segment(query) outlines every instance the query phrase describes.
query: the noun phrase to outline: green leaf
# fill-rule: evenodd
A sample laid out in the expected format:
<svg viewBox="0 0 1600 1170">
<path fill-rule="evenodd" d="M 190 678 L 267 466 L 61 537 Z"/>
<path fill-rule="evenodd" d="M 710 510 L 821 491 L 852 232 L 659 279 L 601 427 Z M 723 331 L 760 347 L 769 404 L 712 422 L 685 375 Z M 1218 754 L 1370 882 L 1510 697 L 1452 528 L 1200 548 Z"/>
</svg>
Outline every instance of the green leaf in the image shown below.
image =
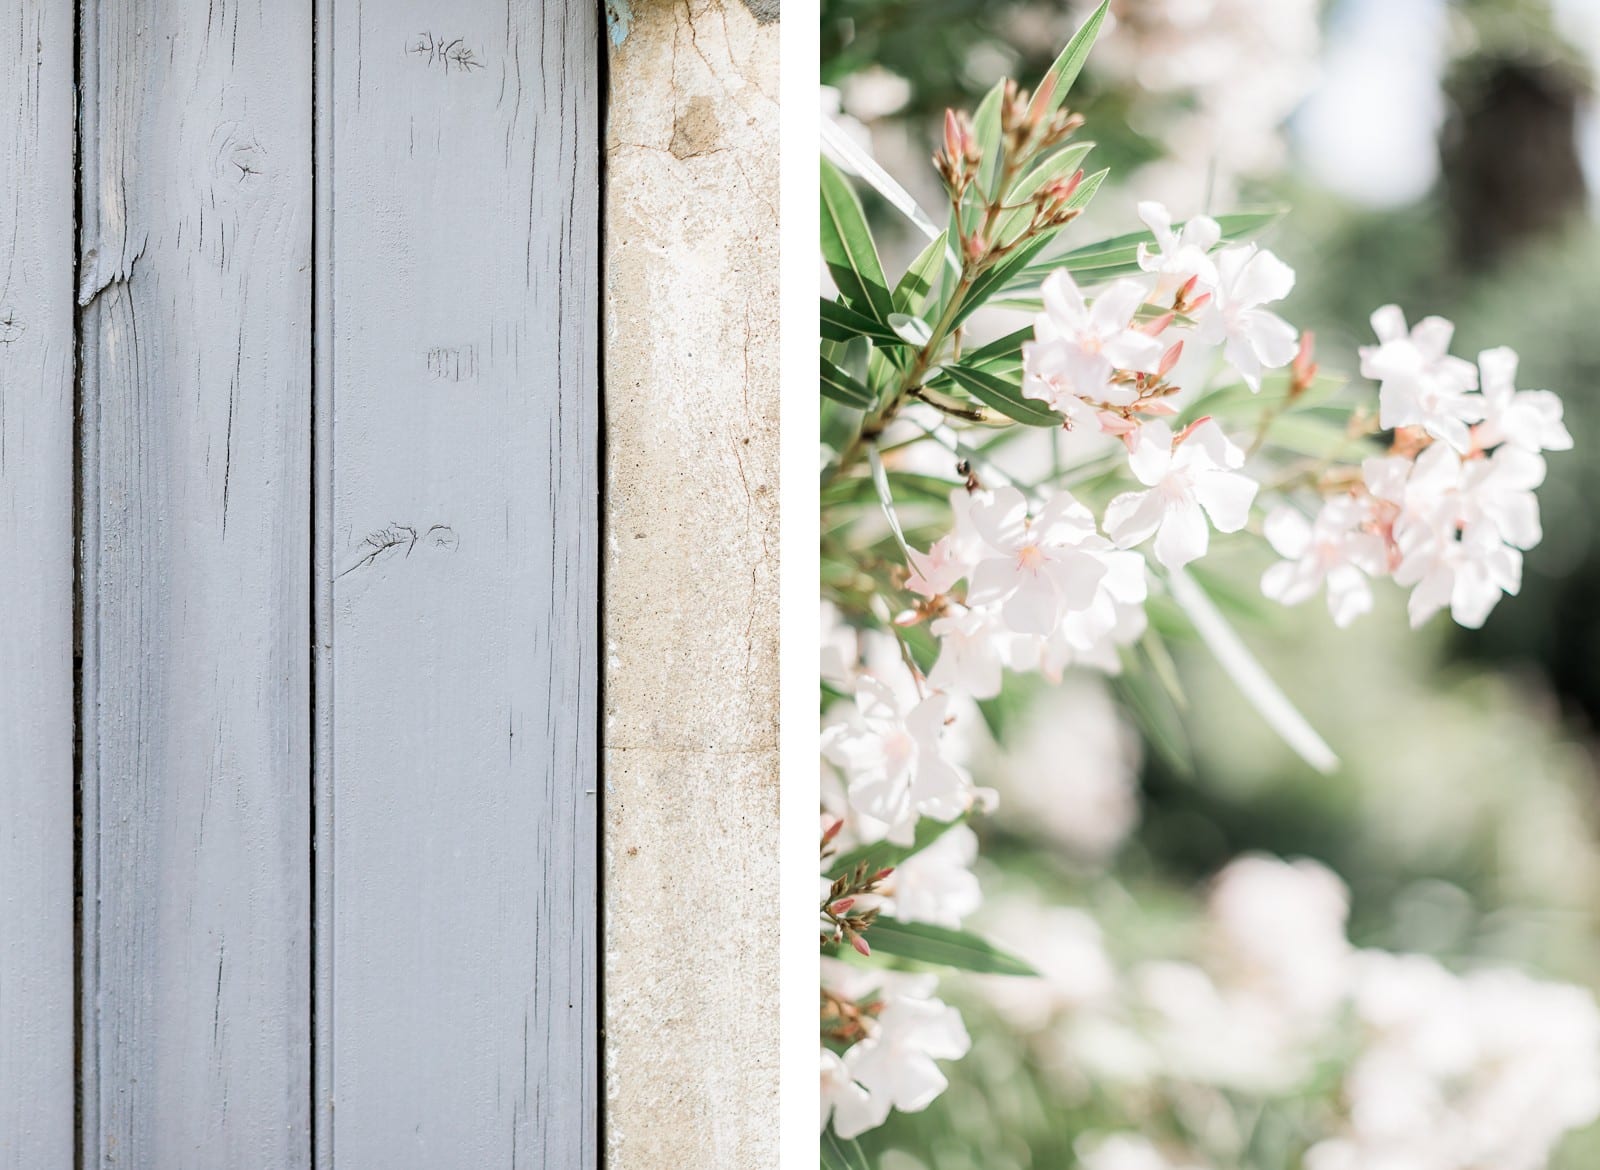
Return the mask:
<svg viewBox="0 0 1600 1170">
<path fill-rule="evenodd" d="M 1049 107 L 1052 111 L 1060 108 L 1064 103 L 1088 56 L 1109 9 L 1110 0 L 1103 0 L 1096 10 L 1075 33 L 1045 75 L 1054 79 L 1055 87 L 1050 99 Z"/>
<path fill-rule="evenodd" d="M 828 341 L 847 341 L 854 337 L 864 337 L 878 344 L 896 346 L 906 344 L 886 323 L 881 323 L 835 300 L 821 298 L 821 336 Z"/>
<path fill-rule="evenodd" d="M 1034 977 L 1038 973 L 1028 964 L 984 939 L 970 933 L 924 923 L 906 924 L 879 914 L 865 936 L 874 953 L 891 955 L 921 963 L 979 973 Z"/>
<path fill-rule="evenodd" d="M 987 92 L 977 108 L 973 118 L 974 137 L 981 153 L 978 188 L 983 195 L 992 197 L 1001 155 L 1001 106 L 1004 94 L 1005 80 L 1001 79 Z"/>
<path fill-rule="evenodd" d="M 1045 427 L 1061 426 L 1064 420 L 1062 416 L 1040 400 L 1023 397 L 1020 388 L 986 371 L 969 368 L 964 365 L 944 366 L 944 372 L 959 386 L 981 402 L 1017 422 L 1032 426 Z"/>
<path fill-rule="evenodd" d="M 910 314 L 897 312 L 890 315 L 889 323 L 900 339 L 908 345 L 921 349 L 929 344 L 932 338 L 931 327 L 921 317 Z"/>
<path fill-rule="evenodd" d="M 820 360 L 821 368 L 821 391 L 822 395 L 846 406 L 865 411 L 873 407 L 875 399 L 865 386 L 823 356 Z"/>
<path fill-rule="evenodd" d="M 841 1138 L 830 1127 L 822 1133 L 820 1170 L 871 1170 L 870 1162 L 858 1142 Z"/>
<path fill-rule="evenodd" d="M 863 862 L 867 862 L 876 870 L 898 866 L 908 858 L 928 847 L 954 827 L 967 821 L 969 815 L 965 813 L 948 822 L 941 822 L 929 817 L 918 818 L 913 841 L 910 845 L 898 845 L 885 841 L 860 846 L 830 861 L 826 867 L 830 876 L 835 877 L 852 871 Z"/>
<path fill-rule="evenodd" d="M 830 162 L 821 162 L 821 247 L 823 258 L 840 293 L 850 306 L 886 325 L 893 310 L 891 294 L 859 201 L 845 178 Z"/>
<path fill-rule="evenodd" d="M 1029 266 L 1020 273 L 1007 288 L 1033 288 L 1054 270 L 1066 269 L 1082 284 L 1098 283 L 1140 272 L 1137 254 L 1140 243 L 1153 243 L 1153 234 L 1146 230 L 1121 235 L 1081 247 Z M 1283 215 L 1286 209 L 1281 206 L 1246 210 L 1216 217 L 1222 232 L 1221 244 L 1239 240 L 1270 224 Z M 1184 224 L 1174 224 L 1174 231 L 1181 231 Z"/>
<path fill-rule="evenodd" d="M 1093 148 L 1094 143 L 1075 143 L 1052 157 L 1027 175 L 1007 195 L 1007 204 L 1025 203 L 1045 185 L 1055 180 L 1068 177 L 1079 169 L 1080 164 Z M 994 236 L 996 241 L 1003 244 L 1012 242 L 1031 222 L 1033 211 L 1031 204 L 1002 213 L 996 225 Z"/>
<path fill-rule="evenodd" d="M 1015 331 L 976 349 L 967 352 L 962 359 L 962 364 L 979 368 L 989 362 L 1020 357 L 1024 343 L 1033 339 L 1034 328 L 1030 326 Z"/>
<path fill-rule="evenodd" d="M 1184 722 L 1171 697 L 1154 676 L 1154 670 L 1132 650 L 1123 650 L 1124 668 L 1121 674 L 1112 677 L 1111 684 L 1125 710 L 1131 715 L 1146 741 L 1175 773 L 1189 778 L 1195 774 L 1194 752 Z"/>
<path fill-rule="evenodd" d="M 948 233 L 943 233 L 933 240 L 912 263 L 893 291 L 892 302 L 896 312 L 917 316 L 927 316 L 930 306 L 930 298 L 935 281 L 946 263 Z"/>
<path fill-rule="evenodd" d="M 975 280 L 952 324 L 958 325 L 979 308 L 990 298 L 1013 281 L 1042 251 L 1061 229 L 1059 228 L 1041 234 L 1003 261 L 989 268 Z M 1085 178 L 1067 206 L 1080 209 L 1087 206 L 1109 173 L 1109 169 L 1103 169 Z"/>
</svg>

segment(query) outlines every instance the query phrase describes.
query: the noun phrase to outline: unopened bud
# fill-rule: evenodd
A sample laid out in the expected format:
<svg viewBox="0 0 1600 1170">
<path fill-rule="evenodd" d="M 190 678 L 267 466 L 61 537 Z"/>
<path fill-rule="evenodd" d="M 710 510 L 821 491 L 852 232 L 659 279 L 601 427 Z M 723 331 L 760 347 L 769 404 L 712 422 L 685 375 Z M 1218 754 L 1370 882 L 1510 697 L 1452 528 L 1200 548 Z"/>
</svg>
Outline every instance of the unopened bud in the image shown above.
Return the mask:
<svg viewBox="0 0 1600 1170">
<path fill-rule="evenodd" d="M 1169 311 L 1149 321 L 1139 327 L 1141 331 L 1152 337 L 1158 336 L 1170 326 L 1175 318 L 1175 312 Z"/>
<path fill-rule="evenodd" d="M 837 820 L 825 830 L 822 839 L 824 844 L 830 842 L 837 837 L 844 827 L 845 822 L 842 818 Z"/>
<path fill-rule="evenodd" d="M 1202 416 L 1186 426 L 1175 435 L 1173 441 L 1174 448 L 1186 440 L 1199 426 L 1211 421 L 1211 416 Z"/>
<path fill-rule="evenodd" d="M 894 867 L 888 867 L 877 872 L 872 879 L 873 883 L 881 882 L 894 873 Z"/>
<path fill-rule="evenodd" d="M 1313 358 L 1315 337 L 1313 332 L 1307 331 L 1301 334 L 1296 355 L 1291 366 L 1291 383 L 1289 392 L 1290 398 L 1295 397 L 1305 392 L 1316 378 L 1319 367 Z"/>
<path fill-rule="evenodd" d="M 851 944 L 856 951 L 864 957 L 870 957 L 871 953 L 871 949 L 865 940 L 861 935 L 851 932 L 849 936 Z"/>
<path fill-rule="evenodd" d="M 988 243 L 981 233 L 976 233 L 965 240 L 964 249 L 968 260 L 974 262 L 981 260 L 988 253 Z"/>
<path fill-rule="evenodd" d="M 1028 113 L 1029 124 L 1038 125 L 1051 111 L 1056 85 L 1056 75 L 1052 73 L 1046 75 L 1033 96 Z"/>
<path fill-rule="evenodd" d="M 1184 342 L 1180 340 L 1170 347 L 1163 356 L 1156 371 L 1157 376 L 1163 378 L 1175 367 L 1181 356 Z"/>
<path fill-rule="evenodd" d="M 853 898 L 844 898 L 835 902 L 830 905 L 830 910 L 836 914 L 844 914 L 854 905 L 856 900 Z"/>
</svg>

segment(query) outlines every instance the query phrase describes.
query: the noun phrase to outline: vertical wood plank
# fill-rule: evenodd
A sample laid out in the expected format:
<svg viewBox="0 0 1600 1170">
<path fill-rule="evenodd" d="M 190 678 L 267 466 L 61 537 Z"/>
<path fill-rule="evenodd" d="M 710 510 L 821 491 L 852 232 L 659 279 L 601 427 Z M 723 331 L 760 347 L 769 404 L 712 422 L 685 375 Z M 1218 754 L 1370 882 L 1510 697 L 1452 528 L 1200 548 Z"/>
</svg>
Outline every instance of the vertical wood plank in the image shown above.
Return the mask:
<svg viewBox="0 0 1600 1170">
<path fill-rule="evenodd" d="M 84 1165 L 192 1170 L 309 1165 L 310 974 L 309 905 L 311 14 L 309 0 L 83 0 L 82 233 L 85 653 L 82 706 L 85 886 Z"/>
<path fill-rule="evenodd" d="M 330 500 L 331 666 L 316 698 L 332 713 L 326 737 L 329 835 L 317 848 L 332 887 L 317 940 L 331 950 L 331 1004 L 318 1003 L 319 1044 L 331 1046 L 331 1068 L 318 1089 L 319 1164 L 346 1167 L 577 1167 L 596 1164 L 596 795 L 598 122 L 596 3 L 331 1 L 331 28 L 319 28 L 319 53 L 330 54 L 332 134 L 319 161 L 319 193 L 327 184 L 329 337 L 317 340 L 332 380 Z"/>
<path fill-rule="evenodd" d="M 71 1166 L 73 1154 L 73 433 L 73 126 L 74 38 L 71 6 L 43 0 L 23 0 L 0 11 L 0 1170 Z"/>
</svg>

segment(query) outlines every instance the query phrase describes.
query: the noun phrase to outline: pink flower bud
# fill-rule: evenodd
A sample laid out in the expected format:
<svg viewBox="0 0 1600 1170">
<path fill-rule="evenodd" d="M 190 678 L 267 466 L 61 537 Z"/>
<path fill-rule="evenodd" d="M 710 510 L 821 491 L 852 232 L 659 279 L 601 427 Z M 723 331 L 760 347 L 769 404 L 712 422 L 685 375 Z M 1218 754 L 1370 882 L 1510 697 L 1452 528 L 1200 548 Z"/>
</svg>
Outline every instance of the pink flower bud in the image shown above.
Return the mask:
<svg viewBox="0 0 1600 1170">
<path fill-rule="evenodd" d="M 1056 76 L 1052 73 L 1047 74 L 1033 95 L 1028 114 L 1029 123 L 1036 125 L 1049 114 L 1056 86 Z"/>
<path fill-rule="evenodd" d="M 1175 318 L 1176 313 L 1169 311 L 1139 327 L 1140 331 L 1152 337 L 1157 337 L 1170 326 Z"/>
<path fill-rule="evenodd" d="M 876 873 L 872 880 L 875 884 L 884 880 L 894 873 L 894 867 L 889 867 L 881 870 Z"/>
<path fill-rule="evenodd" d="M 1170 347 L 1163 356 L 1158 366 L 1157 377 L 1165 377 L 1176 365 L 1181 355 L 1184 343 L 1180 340 Z"/>
<path fill-rule="evenodd" d="M 845 914 L 855 903 L 855 898 L 846 898 L 838 900 L 831 904 L 830 909 L 834 914 Z"/>
<path fill-rule="evenodd" d="M 858 953 L 864 957 L 870 957 L 871 953 L 870 947 L 861 935 L 852 933 L 850 939 L 852 946 Z"/>
</svg>

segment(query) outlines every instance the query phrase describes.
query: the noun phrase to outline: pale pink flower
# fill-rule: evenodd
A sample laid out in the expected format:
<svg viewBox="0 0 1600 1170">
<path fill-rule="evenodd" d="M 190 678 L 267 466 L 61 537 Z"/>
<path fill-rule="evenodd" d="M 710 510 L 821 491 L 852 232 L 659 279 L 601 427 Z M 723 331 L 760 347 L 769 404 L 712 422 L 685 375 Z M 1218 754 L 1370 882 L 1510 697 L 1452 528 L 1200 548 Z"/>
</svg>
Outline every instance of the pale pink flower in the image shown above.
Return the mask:
<svg viewBox="0 0 1600 1170">
<path fill-rule="evenodd" d="M 1145 201 L 1137 205 L 1138 216 L 1151 230 L 1157 246 L 1153 251 L 1149 244 L 1141 242 L 1136 255 L 1141 269 L 1158 277 L 1154 298 L 1162 301 L 1191 279 L 1196 279 L 1201 293 L 1209 292 L 1216 285 L 1218 278 L 1217 268 L 1209 254 L 1221 239 L 1221 230 L 1216 220 L 1206 216 L 1195 216 L 1175 231 L 1171 214 L 1161 202 Z"/>
<path fill-rule="evenodd" d="M 1287 321 L 1262 306 L 1285 298 L 1294 286 L 1295 272 L 1270 252 L 1257 249 L 1253 244 L 1227 248 L 1217 256 L 1217 281 L 1211 298 L 1202 308 L 1197 321 L 1199 339 L 1207 344 L 1224 344 L 1224 356 L 1252 391 L 1259 390 L 1262 370 L 1282 367 L 1293 360 L 1297 351 L 1297 332 Z"/>
<path fill-rule="evenodd" d="M 1380 424 L 1387 428 L 1418 426 L 1463 454 L 1472 447 L 1468 425 L 1484 418 L 1484 398 L 1471 393 L 1478 385 L 1477 369 L 1470 363 L 1447 353 L 1455 326 L 1441 317 L 1427 317 L 1408 332 L 1403 312 L 1393 304 L 1378 309 L 1370 319 L 1380 345 L 1361 347 L 1361 375 L 1379 381 Z"/>
<path fill-rule="evenodd" d="M 1477 361 L 1481 375 L 1483 420 L 1473 435 L 1477 445 L 1486 448 L 1502 442 L 1532 453 L 1548 450 L 1570 450 L 1574 442 L 1563 421 L 1563 407 L 1560 397 L 1548 390 L 1519 391 L 1514 387 L 1519 357 L 1510 347 L 1499 347 L 1481 352 Z"/>
<path fill-rule="evenodd" d="M 958 1011 L 931 995 L 937 981 L 931 976 L 901 977 L 886 984 L 881 995 L 883 1006 L 873 1022 L 871 1034 L 845 1052 L 843 1060 L 853 1079 L 867 1092 L 875 1107 L 888 1106 L 903 1112 L 917 1112 L 929 1106 L 949 1084 L 935 1061 L 958 1059 L 967 1054 L 971 1042 Z"/>
<path fill-rule="evenodd" d="M 1383 574 L 1386 567 L 1386 546 L 1382 537 L 1364 528 L 1371 511 L 1364 502 L 1347 494 L 1326 499 L 1313 521 L 1289 504 L 1274 509 L 1265 519 L 1264 534 L 1275 551 L 1285 559 L 1267 569 L 1260 585 L 1265 596 L 1284 605 L 1300 605 L 1326 587 L 1328 608 L 1336 625 L 1342 628 L 1372 609 L 1373 597 L 1369 579 Z"/>
<path fill-rule="evenodd" d="M 1153 372 L 1158 368 L 1166 349 L 1158 340 L 1134 326 L 1133 319 L 1147 292 L 1139 282 L 1124 279 L 1112 283 L 1089 304 L 1067 271 L 1059 269 L 1045 279 L 1041 291 L 1045 310 L 1035 318 L 1035 340 L 1024 345 L 1024 394 L 1042 399 L 1076 419 L 1093 415 L 1086 403 L 1132 404 L 1136 396 L 1131 388 L 1114 384 L 1111 376 L 1118 370 Z"/>
<path fill-rule="evenodd" d="M 1032 518 L 1022 492 L 1009 487 L 996 490 L 991 500 L 976 503 L 971 516 L 989 551 L 971 573 L 967 601 L 970 606 L 998 605 L 1008 627 L 1020 633 L 1048 635 L 1066 614 L 1092 605 L 1107 567 L 1088 550 L 1104 547 L 1090 511 L 1065 491 L 1052 496 Z"/>
<path fill-rule="evenodd" d="M 909 845 L 919 815 L 949 821 L 968 809 L 973 796 L 970 778 L 945 756 L 942 741 L 950 699 L 940 692 L 905 707 L 893 688 L 868 674 L 858 680 L 854 717 L 824 730 L 822 746 L 825 757 L 844 772 L 850 804 L 855 811 L 884 827 L 878 836 Z"/>
<path fill-rule="evenodd" d="M 1174 445 L 1165 423 L 1152 423 L 1147 429 L 1153 438 L 1129 459 L 1134 475 L 1150 489 L 1124 493 L 1111 500 L 1105 515 L 1106 533 L 1122 548 L 1132 547 L 1155 535 L 1154 555 L 1167 569 L 1178 569 L 1206 553 L 1211 525 L 1224 534 L 1244 528 L 1258 485 L 1237 470 L 1244 462 L 1243 453 L 1228 440 L 1214 421 L 1207 419 L 1186 433 L 1182 441 Z"/>
</svg>

